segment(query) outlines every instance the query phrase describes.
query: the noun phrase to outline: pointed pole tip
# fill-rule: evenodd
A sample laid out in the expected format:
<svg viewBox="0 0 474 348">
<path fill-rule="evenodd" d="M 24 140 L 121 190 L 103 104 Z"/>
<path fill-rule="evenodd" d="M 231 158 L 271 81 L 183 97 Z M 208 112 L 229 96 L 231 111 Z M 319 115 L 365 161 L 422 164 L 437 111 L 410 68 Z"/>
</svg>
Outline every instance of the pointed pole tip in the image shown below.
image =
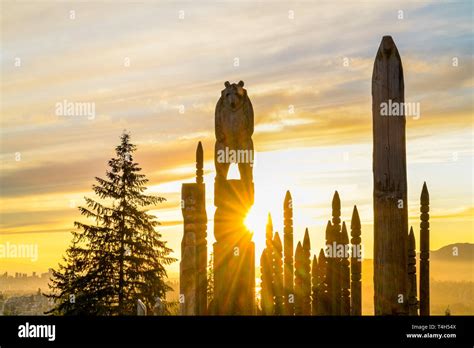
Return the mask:
<svg viewBox="0 0 474 348">
<path fill-rule="evenodd" d="M 414 250 L 416 247 L 415 238 L 413 230 L 413 227 L 410 227 L 410 232 L 408 237 L 408 241 L 409 249 Z"/>
<path fill-rule="evenodd" d="M 341 234 L 340 239 L 342 244 L 349 244 L 348 232 L 346 226 L 345 222 L 343 222 L 342 225 Z"/>
<path fill-rule="evenodd" d="M 199 160 L 202 161 L 203 154 L 203 150 L 202 143 L 199 141 L 198 145 L 196 149 L 196 155 Z"/>
<path fill-rule="evenodd" d="M 426 205 L 430 204 L 429 203 L 429 194 L 428 189 L 425 181 L 422 188 L 422 190 L 420 198 L 421 204 Z"/>
<path fill-rule="evenodd" d="M 288 189 L 285 195 L 284 202 L 284 210 L 287 211 L 292 211 L 293 207 L 292 206 L 292 199 L 291 194 L 289 190 Z"/>
<path fill-rule="evenodd" d="M 356 205 L 354 205 L 353 214 L 352 213 L 351 223 L 351 227 L 352 229 L 356 228 L 360 228 L 361 226 L 360 218 L 359 215 L 358 210 Z"/>
<path fill-rule="evenodd" d="M 395 46 L 395 43 L 392 36 L 390 35 L 384 35 L 382 38 L 381 42 L 385 48 L 392 46 L 392 47 Z"/>
<path fill-rule="evenodd" d="M 310 241 L 309 232 L 308 228 L 306 228 L 303 241 L 303 248 L 304 248 L 309 251 L 311 247 L 310 246 Z"/>
<path fill-rule="evenodd" d="M 396 45 L 391 35 L 386 35 L 384 36 L 383 36 L 380 44 L 377 57 L 380 59 L 383 57 L 387 58 L 394 54 L 398 57 L 398 50 Z"/>
<path fill-rule="evenodd" d="M 275 232 L 274 237 L 274 242 L 276 246 L 281 247 L 281 240 L 278 232 Z"/>
<path fill-rule="evenodd" d="M 337 211 L 339 215 L 340 212 L 339 212 L 341 208 L 341 201 L 339 196 L 338 191 L 335 191 L 332 202 L 332 206 L 333 212 L 334 213 L 334 211 Z M 334 216 L 334 214 L 332 215 Z"/>
<path fill-rule="evenodd" d="M 202 144 L 199 140 L 198 145 L 196 151 L 196 182 L 199 184 L 203 184 L 203 149 Z"/>
<path fill-rule="evenodd" d="M 323 248 L 321 248 L 319 254 L 318 259 L 319 257 L 319 262 L 322 263 L 322 262 L 325 258 L 325 254 Z"/>
</svg>

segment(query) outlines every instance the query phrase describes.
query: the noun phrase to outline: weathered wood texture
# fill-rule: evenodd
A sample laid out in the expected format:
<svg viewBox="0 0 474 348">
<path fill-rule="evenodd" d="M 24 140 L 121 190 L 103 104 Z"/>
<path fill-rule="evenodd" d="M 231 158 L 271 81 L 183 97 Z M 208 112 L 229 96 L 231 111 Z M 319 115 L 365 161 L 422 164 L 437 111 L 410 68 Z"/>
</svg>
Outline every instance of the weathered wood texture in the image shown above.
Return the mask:
<svg viewBox="0 0 474 348">
<path fill-rule="evenodd" d="M 381 116 L 381 109 L 382 103 L 404 103 L 404 83 L 402 63 L 396 46 L 391 36 L 384 36 L 382 40 L 375 59 L 372 78 L 373 149 L 374 205 L 374 307 L 376 315 L 408 315 L 407 290 L 407 247 L 408 225 L 405 127 L 406 120 L 402 110 L 402 116 Z"/>
<path fill-rule="evenodd" d="M 205 186 L 202 179 L 203 169 L 203 151 L 201 142 L 199 142 L 196 153 L 196 183 L 182 184 L 182 209 L 184 232 L 181 247 L 180 278 L 180 309 L 182 315 L 207 315 L 207 216 L 205 206 Z"/>
<path fill-rule="evenodd" d="M 252 105 L 246 91 L 243 87 L 245 83 L 241 81 L 237 84 L 225 83 L 225 89 L 221 91 L 221 96 L 216 106 L 215 117 L 215 132 L 216 136 L 215 151 L 215 160 L 216 174 L 214 190 L 214 203 L 216 210 L 214 217 L 214 234 L 216 241 L 214 245 L 214 298 L 217 315 L 250 315 L 255 314 L 255 247 L 252 241 L 252 233 L 245 227 L 244 220 L 254 202 L 253 163 L 247 160 L 253 156 L 253 148 L 252 137 L 254 126 L 254 117 Z M 222 151 L 242 151 L 248 154 L 246 162 L 237 158 L 241 178 L 237 180 L 228 180 L 227 175 L 232 159 L 222 155 Z"/>
</svg>

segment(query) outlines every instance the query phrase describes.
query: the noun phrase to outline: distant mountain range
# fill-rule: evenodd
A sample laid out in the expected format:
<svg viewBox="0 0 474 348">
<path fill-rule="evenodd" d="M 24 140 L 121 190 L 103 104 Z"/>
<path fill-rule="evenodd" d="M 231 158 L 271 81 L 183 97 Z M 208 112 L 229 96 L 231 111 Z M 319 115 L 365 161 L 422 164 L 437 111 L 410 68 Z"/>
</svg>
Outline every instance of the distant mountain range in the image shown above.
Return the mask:
<svg viewBox="0 0 474 348">
<path fill-rule="evenodd" d="M 470 243 L 457 243 L 453 244 L 447 245 L 437 250 L 430 252 L 430 260 L 436 261 L 457 262 L 474 262 L 474 244 Z"/>
</svg>

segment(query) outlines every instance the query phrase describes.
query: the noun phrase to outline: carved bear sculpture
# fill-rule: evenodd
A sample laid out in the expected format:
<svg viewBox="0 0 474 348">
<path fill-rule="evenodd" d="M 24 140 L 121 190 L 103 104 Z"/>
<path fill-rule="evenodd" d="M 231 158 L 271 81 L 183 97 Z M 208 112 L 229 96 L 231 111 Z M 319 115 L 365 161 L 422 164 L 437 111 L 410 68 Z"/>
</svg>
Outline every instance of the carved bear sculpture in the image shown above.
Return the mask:
<svg viewBox="0 0 474 348">
<path fill-rule="evenodd" d="M 241 180 L 248 184 L 252 183 L 253 149 L 252 135 L 254 130 L 254 114 L 252 105 L 242 80 L 237 84 L 225 81 L 225 89 L 221 91 L 221 96 L 216 106 L 215 115 L 215 131 L 216 135 L 215 154 L 215 164 L 217 175 L 216 181 L 226 180 L 232 158 L 236 158 L 237 160 Z"/>
</svg>

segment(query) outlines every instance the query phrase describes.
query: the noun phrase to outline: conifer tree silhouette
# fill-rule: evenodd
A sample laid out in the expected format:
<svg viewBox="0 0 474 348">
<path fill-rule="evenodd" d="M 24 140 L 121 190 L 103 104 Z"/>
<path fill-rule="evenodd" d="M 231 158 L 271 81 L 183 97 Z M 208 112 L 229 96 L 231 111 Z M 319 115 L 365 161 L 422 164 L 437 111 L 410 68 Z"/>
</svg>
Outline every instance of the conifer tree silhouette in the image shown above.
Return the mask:
<svg viewBox="0 0 474 348">
<path fill-rule="evenodd" d="M 166 199 L 144 194 L 148 180 L 132 157 L 137 147 L 130 143 L 130 134 L 125 132 L 121 136 L 121 143 L 115 148 L 116 156 L 109 160 L 105 179 L 97 177 L 93 189 L 99 200 L 95 200 L 85 197 L 86 207 L 79 207 L 81 214 L 95 222 L 90 224 L 75 221 L 74 225 L 78 231 L 73 231 L 73 239 L 59 268 L 54 270 L 49 286 L 52 292 L 46 296 L 54 300 L 56 306 L 47 313 L 69 315 L 136 315 L 136 303 L 139 298 L 150 311 L 159 302 L 166 307 L 165 295 L 171 288 L 166 284 L 167 274 L 164 267 L 177 260 L 169 256 L 172 251 L 154 228 L 159 225 L 154 216 L 148 213 L 145 207 L 152 207 Z"/>
</svg>

